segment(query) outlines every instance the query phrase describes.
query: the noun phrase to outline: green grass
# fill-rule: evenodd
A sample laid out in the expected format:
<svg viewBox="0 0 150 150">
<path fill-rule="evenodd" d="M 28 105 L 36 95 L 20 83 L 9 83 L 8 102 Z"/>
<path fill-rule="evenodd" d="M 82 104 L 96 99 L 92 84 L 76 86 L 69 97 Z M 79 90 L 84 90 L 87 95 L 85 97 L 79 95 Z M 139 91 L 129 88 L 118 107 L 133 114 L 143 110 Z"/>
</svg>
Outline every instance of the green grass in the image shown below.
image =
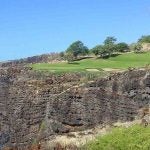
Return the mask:
<svg viewBox="0 0 150 150">
<path fill-rule="evenodd" d="M 79 61 L 75 61 L 73 64 L 69 64 L 65 62 L 61 63 L 49 64 L 48 63 L 34 64 L 32 65 L 33 69 L 38 70 L 44 70 L 54 72 L 77 72 L 86 71 L 86 69 L 96 69 L 100 70 L 104 68 L 122 69 L 126 69 L 129 67 L 142 67 L 148 64 L 150 64 L 150 52 L 146 52 L 148 53 L 142 53 L 138 54 L 132 53 L 126 53 L 115 57 L 111 57 L 108 59 L 100 59 L 92 58 L 84 59 Z"/>
<path fill-rule="evenodd" d="M 146 128 L 139 125 L 135 125 L 135 126 L 128 128 L 118 128 L 114 129 L 111 133 L 104 136 L 103 137 L 99 137 L 95 140 L 89 143 L 83 147 L 83 149 L 90 150 L 150 150 L 150 127 L 146 127 Z"/>
</svg>

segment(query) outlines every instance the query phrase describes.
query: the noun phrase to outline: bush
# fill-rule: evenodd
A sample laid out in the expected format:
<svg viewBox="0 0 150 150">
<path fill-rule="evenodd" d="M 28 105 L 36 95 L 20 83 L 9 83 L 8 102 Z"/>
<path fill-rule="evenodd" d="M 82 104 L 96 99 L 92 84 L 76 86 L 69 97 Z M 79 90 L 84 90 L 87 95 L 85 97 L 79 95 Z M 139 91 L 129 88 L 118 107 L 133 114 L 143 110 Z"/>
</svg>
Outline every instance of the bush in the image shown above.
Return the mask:
<svg viewBox="0 0 150 150">
<path fill-rule="evenodd" d="M 138 41 L 138 42 L 143 43 L 150 43 L 150 35 L 145 35 L 147 36 L 142 36 Z"/>
<path fill-rule="evenodd" d="M 133 48 L 134 52 L 136 53 L 140 53 L 142 49 L 142 45 L 139 43 L 138 43 L 134 45 Z"/>
</svg>

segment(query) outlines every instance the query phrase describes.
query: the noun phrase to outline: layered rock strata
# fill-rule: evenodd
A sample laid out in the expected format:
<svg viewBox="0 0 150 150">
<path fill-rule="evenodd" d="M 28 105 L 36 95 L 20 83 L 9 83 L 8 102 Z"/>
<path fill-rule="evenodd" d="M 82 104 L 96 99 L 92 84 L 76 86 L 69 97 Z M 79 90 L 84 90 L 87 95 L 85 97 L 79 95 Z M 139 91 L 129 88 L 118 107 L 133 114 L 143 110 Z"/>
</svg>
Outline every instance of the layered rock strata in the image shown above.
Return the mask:
<svg viewBox="0 0 150 150">
<path fill-rule="evenodd" d="M 146 107 L 149 107 L 150 103 L 150 70 L 138 70 L 128 71 L 112 75 L 106 78 L 100 78 L 92 82 L 79 85 L 81 78 L 81 74 L 76 74 L 54 75 L 38 73 L 26 68 L 2 68 L 0 71 L 0 147 L 19 147 L 23 150 L 26 146 L 42 140 L 50 140 L 53 136 L 53 135 L 66 133 L 72 131 L 82 130 L 93 127 L 100 124 L 110 124 L 119 121 L 125 122 L 134 120 L 137 115 L 138 117 L 139 110 Z"/>
</svg>

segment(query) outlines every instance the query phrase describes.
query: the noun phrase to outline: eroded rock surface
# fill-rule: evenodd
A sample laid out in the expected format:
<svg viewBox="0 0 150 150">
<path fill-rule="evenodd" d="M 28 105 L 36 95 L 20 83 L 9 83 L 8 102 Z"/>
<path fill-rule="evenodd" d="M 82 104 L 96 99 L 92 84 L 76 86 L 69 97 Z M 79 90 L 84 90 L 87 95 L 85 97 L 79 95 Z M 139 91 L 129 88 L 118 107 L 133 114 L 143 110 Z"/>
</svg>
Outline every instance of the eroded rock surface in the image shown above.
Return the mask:
<svg viewBox="0 0 150 150">
<path fill-rule="evenodd" d="M 79 74 L 67 74 L 58 76 L 38 73 L 26 68 L 2 68 L 0 71 L 0 146 L 1 148 L 5 146 L 11 147 L 16 146 L 22 149 L 29 145 L 42 140 L 47 140 L 51 139 L 53 135 L 66 133 L 72 131 L 84 130 L 99 124 L 110 124 L 119 121 L 133 121 L 141 108 L 148 107 L 150 103 L 150 70 L 134 70 L 116 74 L 106 78 L 101 78 L 89 83 L 78 86 L 80 81 L 81 75 Z"/>
</svg>

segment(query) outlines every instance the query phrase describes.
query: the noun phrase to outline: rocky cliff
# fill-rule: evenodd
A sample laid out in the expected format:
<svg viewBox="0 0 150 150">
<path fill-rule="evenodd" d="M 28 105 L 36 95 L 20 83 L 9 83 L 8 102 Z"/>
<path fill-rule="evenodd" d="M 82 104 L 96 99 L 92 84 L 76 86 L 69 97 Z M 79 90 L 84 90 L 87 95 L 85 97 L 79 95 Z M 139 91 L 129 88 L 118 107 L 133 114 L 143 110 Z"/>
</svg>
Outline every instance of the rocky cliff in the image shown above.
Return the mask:
<svg viewBox="0 0 150 150">
<path fill-rule="evenodd" d="M 43 74 L 39 72 L 35 72 L 26 68 L 2 68 L 0 71 L 0 148 L 5 147 L 19 147 L 22 149 L 29 145 L 42 140 L 50 140 L 53 136 L 53 135 L 66 133 L 72 131 L 82 130 L 93 127 L 99 124 L 110 124 L 117 121 L 130 121 L 135 119 L 140 109 L 149 106 L 150 102 L 150 70 L 137 70 L 129 71 L 112 75 L 106 78 L 100 78 L 94 81 L 85 84 L 79 85 L 81 78 L 81 74 L 73 74 L 57 75 Z"/>
</svg>

